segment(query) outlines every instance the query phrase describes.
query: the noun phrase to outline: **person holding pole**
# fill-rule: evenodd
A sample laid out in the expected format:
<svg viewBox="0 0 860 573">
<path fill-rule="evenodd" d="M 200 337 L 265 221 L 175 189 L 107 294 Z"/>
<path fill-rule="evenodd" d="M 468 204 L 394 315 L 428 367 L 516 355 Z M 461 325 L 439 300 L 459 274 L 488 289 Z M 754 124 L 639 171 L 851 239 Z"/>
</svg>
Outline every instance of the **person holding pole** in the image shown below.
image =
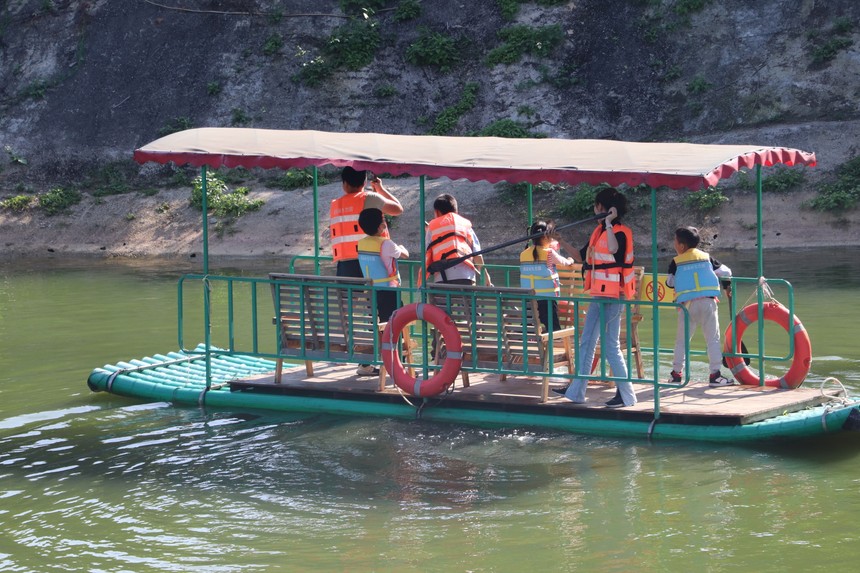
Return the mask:
<svg viewBox="0 0 860 573">
<path fill-rule="evenodd" d="M 492 286 L 489 275 L 483 267 L 484 263 L 482 255 L 476 253 L 482 249 L 472 227 L 471 221 L 458 214 L 457 200 L 451 194 L 440 194 L 433 203 L 435 218 L 429 222 L 425 239 L 426 248 L 425 259 L 427 268 L 436 263 L 455 258 L 459 261 L 451 267 L 445 266 L 437 272 L 428 271 L 428 275 L 432 273 L 435 282 L 441 283 L 474 285 L 478 274 L 484 271 L 487 285 Z"/>
</svg>

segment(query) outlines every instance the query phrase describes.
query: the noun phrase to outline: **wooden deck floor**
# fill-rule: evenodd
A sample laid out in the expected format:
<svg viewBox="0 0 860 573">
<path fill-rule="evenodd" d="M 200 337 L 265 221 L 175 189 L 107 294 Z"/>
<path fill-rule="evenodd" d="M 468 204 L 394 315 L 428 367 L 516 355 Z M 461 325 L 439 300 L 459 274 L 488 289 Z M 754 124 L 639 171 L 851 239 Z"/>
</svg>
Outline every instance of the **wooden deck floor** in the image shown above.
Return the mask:
<svg viewBox="0 0 860 573">
<path fill-rule="evenodd" d="M 789 390 L 744 386 L 709 388 L 707 383 L 691 381 L 686 388 L 660 390 L 660 418 L 677 423 L 727 425 L 748 424 L 781 414 L 819 405 L 829 400 L 818 389 L 804 388 Z M 589 382 L 586 405 L 577 405 L 552 393 L 548 403 L 540 404 L 541 378 L 509 376 L 503 383 L 494 374 L 470 373 L 470 387 L 464 388 L 459 377 L 453 391 L 445 397 L 446 405 L 452 407 L 492 409 L 537 412 L 552 414 L 638 419 L 652 418 L 654 411 L 653 389 L 646 385 L 635 385 L 638 404 L 630 408 L 608 409 L 603 405 L 616 394 L 613 384 L 597 381 Z M 378 377 L 356 377 L 354 364 L 314 363 L 314 377 L 307 377 L 303 366 L 283 370 L 282 384 L 275 384 L 273 375 L 263 375 L 232 382 L 231 389 L 282 394 L 344 397 L 390 401 L 403 399 L 402 395 L 389 376 L 385 391 L 378 392 Z M 563 382 L 550 385 L 554 387 L 562 386 Z"/>
</svg>

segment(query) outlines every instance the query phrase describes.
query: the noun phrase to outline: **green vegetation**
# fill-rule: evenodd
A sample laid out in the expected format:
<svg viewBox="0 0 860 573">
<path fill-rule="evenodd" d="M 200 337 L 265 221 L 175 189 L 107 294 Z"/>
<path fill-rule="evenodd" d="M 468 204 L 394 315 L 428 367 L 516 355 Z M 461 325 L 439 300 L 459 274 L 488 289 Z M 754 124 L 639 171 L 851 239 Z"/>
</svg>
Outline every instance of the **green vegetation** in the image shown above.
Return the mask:
<svg viewBox="0 0 860 573">
<path fill-rule="evenodd" d="M 722 194 L 721 190 L 717 187 L 712 187 L 689 194 L 684 200 L 684 206 L 700 213 L 708 213 L 718 208 L 723 204 L 729 201 L 728 197 Z"/>
<path fill-rule="evenodd" d="M 31 83 L 26 87 L 24 89 L 21 95 L 22 99 L 29 99 L 40 100 L 45 98 L 48 89 L 52 86 L 48 81 L 40 80 Z"/>
<path fill-rule="evenodd" d="M 16 153 L 10 145 L 5 145 L 4 150 L 9 157 L 10 163 L 17 165 L 27 165 L 27 160 L 22 157 Z"/>
<path fill-rule="evenodd" d="M 219 95 L 222 91 L 222 86 L 216 81 L 212 81 L 207 84 L 207 94 L 211 96 Z"/>
<path fill-rule="evenodd" d="M 457 104 L 442 111 L 435 121 L 433 128 L 428 132 L 432 135 L 445 135 L 449 134 L 453 131 L 461 117 L 473 108 L 476 102 L 476 98 L 479 85 L 474 82 L 470 82 L 465 85 L 460 99 Z"/>
<path fill-rule="evenodd" d="M 686 16 L 700 11 L 711 2 L 708 0 L 677 0 L 673 8 L 674 12 L 680 16 Z"/>
<path fill-rule="evenodd" d="M 406 49 L 406 60 L 413 65 L 422 66 L 434 66 L 445 73 L 461 60 L 458 51 L 457 40 L 449 36 L 423 28 L 420 37 Z"/>
<path fill-rule="evenodd" d="M 186 117 L 175 117 L 164 126 L 157 131 L 157 136 L 162 137 L 174 133 L 192 128 L 193 124 L 190 118 Z"/>
<path fill-rule="evenodd" d="M 0 208 L 19 213 L 24 211 L 30 208 L 34 201 L 34 197 L 27 195 L 17 195 L 2 201 L 0 201 Z"/>
<path fill-rule="evenodd" d="M 840 17 L 835 20 L 829 30 L 812 30 L 807 35 L 811 42 L 812 50 L 811 56 L 813 64 L 820 65 L 824 64 L 832 60 L 842 51 L 852 46 L 854 41 L 848 36 L 853 32 L 855 25 L 851 19 L 844 17 Z"/>
<path fill-rule="evenodd" d="M 502 119 L 491 123 L 483 128 L 478 134 L 480 136 L 514 138 L 543 138 L 547 136 L 540 133 L 529 131 L 527 127 L 520 123 L 509 119 Z"/>
<path fill-rule="evenodd" d="M 231 111 L 231 126 L 239 126 L 247 124 L 251 121 L 251 117 L 243 110 L 239 108 L 233 108 Z"/>
<path fill-rule="evenodd" d="M 214 173 L 207 172 L 206 178 L 207 186 L 207 207 L 210 213 L 220 217 L 239 217 L 248 212 L 259 210 L 265 202 L 261 200 L 252 200 L 247 197 L 250 190 L 246 187 L 240 187 L 230 192 L 225 182 Z M 190 202 L 197 209 L 202 210 L 202 177 L 198 176 L 193 180 L 193 184 Z"/>
<path fill-rule="evenodd" d="M 564 4 L 568 0 L 496 0 L 501 12 L 503 20 L 513 21 L 519 12 L 520 6 L 522 4 L 532 1 L 541 6 L 549 7 Z"/>
<path fill-rule="evenodd" d="M 806 181 L 806 171 L 802 168 L 791 168 L 783 166 L 777 166 L 762 178 L 762 191 L 772 193 L 787 193 L 797 188 Z M 749 171 L 741 170 L 738 174 L 739 185 L 744 188 L 749 189 L 755 189 L 755 177 L 753 173 Z"/>
<path fill-rule="evenodd" d="M 393 19 L 397 22 L 403 22 L 417 18 L 421 13 L 421 4 L 419 0 L 402 0 L 398 5 L 394 13 Z"/>
<path fill-rule="evenodd" d="M 283 47 L 283 39 L 279 33 L 273 33 L 268 37 L 263 46 L 262 50 L 265 55 L 271 57 L 280 53 Z"/>
<path fill-rule="evenodd" d="M 80 192 L 75 190 L 59 188 L 55 188 L 39 197 L 39 206 L 48 216 L 52 216 L 64 213 L 68 211 L 70 207 L 80 202 L 82 197 Z"/>
<path fill-rule="evenodd" d="M 518 62 L 524 55 L 529 54 L 541 57 L 547 57 L 563 41 L 563 33 L 559 25 L 555 25 L 536 28 L 524 25 L 514 25 L 500 30 L 497 35 L 503 43 L 489 52 L 486 62 L 491 66 L 501 64 L 512 64 Z"/>
<path fill-rule="evenodd" d="M 559 206 L 559 212 L 563 217 L 577 220 L 594 215 L 594 203 L 595 197 L 599 191 L 607 186 L 606 184 L 594 186 L 586 183 L 580 183 Z"/>
<path fill-rule="evenodd" d="M 101 197 L 111 195 L 118 195 L 127 193 L 133 190 L 133 186 L 131 182 L 136 176 L 137 172 L 137 166 L 132 160 L 119 160 L 110 162 L 98 168 L 93 174 L 89 176 L 85 183 L 85 188 L 91 189 L 93 197 Z"/>
<path fill-rule="evenodd" d="M 322 50 L 322 54 L 302 64 L 301 69 L 297 75 L 297 79 L 312 87 L 318 86 L 336 71 L 342 69 L 357 71 L 371 63 L 381 42 L 381 37 L 376 22 L 371 20 L 360 20 L 356 19 L 334 30 Z"/>
<path fill-rule="evenodd" d="M 860 156 L 856 156 L 839 166 L 836 171 L 837 178 L 835 182 L 827 183 L 819 187 L 819 195 L 808 203 L 809 207 L 819 211 L 832 212 L 854 208 L 860 198 Z"/>
<path fill-rule="evenodd" d="M 705 92 L 713 85 L 708 82 L 701 76 L 697 76 L 687 84 L 687 92 L 692 95 L 696 95 L 701 94 Z"/>
<path fill-rule="evenodd" d="M 506 182 L 503 182 L 495 185 L 495 189 L 499 195 L 499 200 L 504 203 L 513 206 L 525 204 L 528 192 L 528 183 L 523 182 L 514 184 Z M 564 184 L 552 184 L 548 182 L 542 182 L 532 187 L 533 194 L 541 193 L 560 192 L 565 191 L 568 187 Z"/>
<path fill-rule="evenodd" d="M 385 7 L 387 0 L 340 0 L 340 5 L 342 10 L 345 14 L 358 15 L 367 15 L 375 13 L 375 11 Z"/>
<path fill-rule="evenodd" d="M 379 98 L 389 98 L 398 95 L 399 92 L 396 87 L 391 84 L 382 84 L 384 85 L 377 86 L 374 90 L 374 95 Z"/>
<path fill-rule="evenodd" d="M 281 175 L 270 179 L 265 182 L 267 187 L 281 189 L 287 191 L 300 188 L 308 188 L 313 186 L 313 169 L 310 167 L 298 169 L 298 168 L 289 169 Z M 319 185 L 324 185 L 330 182 L 329 178 L 323 173 L 318 171 L 317 180 Z"/>
</svg>

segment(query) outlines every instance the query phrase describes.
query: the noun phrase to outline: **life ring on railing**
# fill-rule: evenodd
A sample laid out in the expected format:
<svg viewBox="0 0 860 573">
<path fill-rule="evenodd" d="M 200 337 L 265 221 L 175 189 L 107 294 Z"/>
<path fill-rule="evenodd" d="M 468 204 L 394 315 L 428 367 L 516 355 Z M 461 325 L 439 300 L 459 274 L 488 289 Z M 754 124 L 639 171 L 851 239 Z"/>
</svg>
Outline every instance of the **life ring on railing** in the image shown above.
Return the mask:
<svg viewBox="0 0 860 573">
<path fill-rule="evenodd" d="M 783 377 L 764 380 L 764 386 L 794 389 L 801 385 L 809 371 L 811 363 L 811 344 L 809 336 L 798 317 L 794 315 L 794 355 L 792 363 L 787 373 Z M 749 368 L 741 357 L 725 356 L 726 362 L 736 380 L 742 384 L 749 385 L 760 385 L 760 378 Z M 763 309 L 763 319 L 775 322 L 781 326 L 788 332 L 790 314 L 787 308 L 780 303 L 771 301 L 764 304 Z M 738 325 L 736 339 L 736 349 L 732 352 L 737 353 L 740 347 L 743 334 L 748 325 L 758 320 L 758 304 L 752 304 L 747 306 L 738 313 L 736 319 Z M 732 332 L 732 323 L 725 332 L 725 352 L 731 352 Z"/>
<path fill-rule="evenodd" d="M 396 310 L 390 317 L 382 335 L 381 346 L 381 354 L 386 370 L 390 372 L 397 386 L 405 392 L 420 397 L 434 396 L 442 392 L 453 383 L 460 371 L 463 357 L 461 337 L 453 321 L 443 310 L 433 305 L 422 303 L 413 303 Z M 396 350 L 401 331 L 412 321 L 421 320 L 429 322 L 439 331 L 445 342 L 446 358 L 442 368 L 427 380 L 417 379 L 406 371 Z"/>
</svg>

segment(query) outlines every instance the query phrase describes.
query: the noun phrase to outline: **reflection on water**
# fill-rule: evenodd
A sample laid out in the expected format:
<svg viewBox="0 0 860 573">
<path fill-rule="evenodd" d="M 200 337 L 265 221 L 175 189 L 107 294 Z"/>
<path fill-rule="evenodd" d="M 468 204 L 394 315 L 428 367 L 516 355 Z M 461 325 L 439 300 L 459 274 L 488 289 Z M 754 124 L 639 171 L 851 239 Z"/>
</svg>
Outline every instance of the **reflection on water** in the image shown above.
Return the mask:
<svg viewBox="0 0 860 573">
<path fill-rule="evenodd" d="M 87 269 L 70 267 L 57 270 L 0 271 L 0 529 L 0 571 L 228 571 L 312 570 L 453 571 L 582 570 L 620 571 L 846 569 L 860 557 L 854 526 L 860 505 L 860 475 L 856 474 L 860 436 L 848 436 L 833 445 L 819 443 L 753 448 L 589 438 L 553 432 L 486 429 L 428 423 L 183 408 L 88 393 L 84 379 L 95 365 L 175 348 L 175 273 L 132 267 Z M 795 281 L 800 315 L 813 337 L 816 377 L 835 370 L 857 391 L 856 313 L 857 273 L 844 278 L 845 261 L 834 260 L 822 269 L 808 268 Z"/>
</svg>

